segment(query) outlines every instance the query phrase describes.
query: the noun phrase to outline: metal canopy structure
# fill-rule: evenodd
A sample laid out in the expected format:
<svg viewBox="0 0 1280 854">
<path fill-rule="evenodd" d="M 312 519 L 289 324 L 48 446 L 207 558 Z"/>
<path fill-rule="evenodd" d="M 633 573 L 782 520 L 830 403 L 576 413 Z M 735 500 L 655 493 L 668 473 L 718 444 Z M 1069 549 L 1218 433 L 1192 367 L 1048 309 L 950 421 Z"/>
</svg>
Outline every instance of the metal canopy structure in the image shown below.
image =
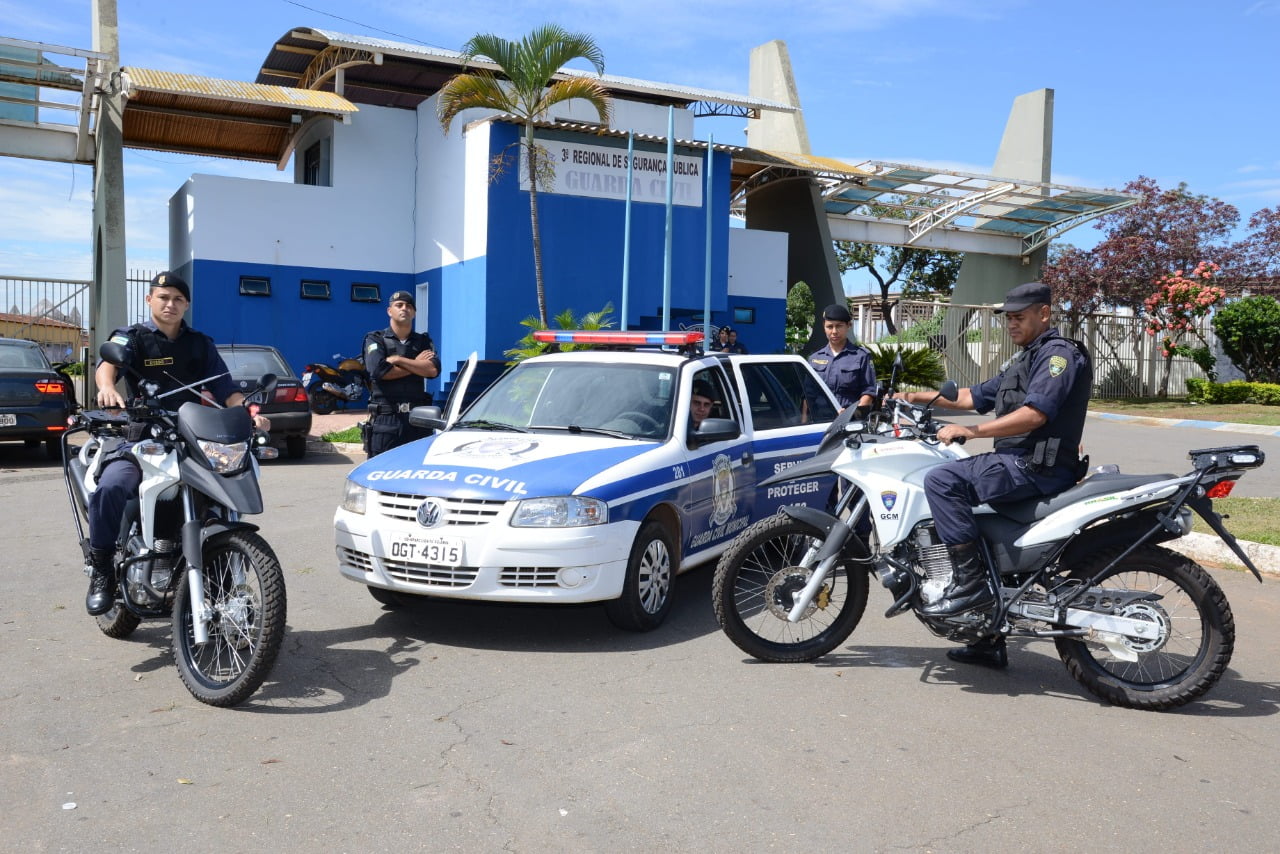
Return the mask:
<svg viewBox="0 0 1280 854">
<path fill-rule="evenodd" d="M 255 79 L 261 84 L 333 91 L 364 104 L 411 109 L 437 92 L 449 79 L 468 67 L 496 71 L 496 64 L 476 60 L 468 66 L 459 51 L 345 34 L 315 28 L 295 28 L 277 39 Z M 795 106 L 736 94 L 605 74 L 597 78 L 594 72 L 565 68 L 554 79 L 589 76 L 598 79 L 615 98 L 693 110 L 695 116 L 726 115 L 757 118 L 762 110 L 796 112 Z"/>
<path fill-rule="evenodd" d="M 125 81 L 124 142 L 128 147 L 276 163 L 283 170 L 303 127 L 317 118 L 345 120 L 359 108 L 335 93 L 234 81 L 138 68 L 125 68 L 122 75 Z"/>
<path fill-rule="evenodd" d="M 0 155 L 72 163 L 93 164 L 95 155 L 93 118 L 97 89 L 109 84 L 106 54 L 76 48 L 0 37 L 0 83 L 10 84 L 0 95 Z"/>
<path fill-rule="evenodd" d="M 737 160 L 742 160 L 744 179 L 736 185 L 731 203 L 732 213 L 743 215 L 750 193 L 774 181 L 812 179 L 818 183 L 833 238 L 861 242 L 1025 257 L 1064 232 L 1097 217 L 1136 203 L 1140 198 L 1131 194 L 878 161 L 865 161 L 855 165 L 828 158 L 744 148 L 735 158 L 735 173 L 740 171 Z M 757 167 L 746 175 L 748 165 Z"/>
</svg>

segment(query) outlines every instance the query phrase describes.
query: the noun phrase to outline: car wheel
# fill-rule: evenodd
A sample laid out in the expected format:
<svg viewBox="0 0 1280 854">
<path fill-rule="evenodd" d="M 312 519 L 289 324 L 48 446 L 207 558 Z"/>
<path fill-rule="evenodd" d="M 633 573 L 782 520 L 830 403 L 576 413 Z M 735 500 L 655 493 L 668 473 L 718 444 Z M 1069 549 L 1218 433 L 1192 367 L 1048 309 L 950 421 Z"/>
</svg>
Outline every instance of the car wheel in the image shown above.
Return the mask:
<svg viewBox="0 0 1280 854">
<path fill-rule="evenodd" d="M 285 442 L 287 455 L 291 459 L 300 459 L 305 456 L 307 448 L 307 436 L 292 435 L 286 437 Z"/>
<path fill-rule="evenodd" d="M 617 627 L 632 631 L 648 631 L 660 626 L 672 608 L 672 587 L 675 571 L 675 555 L 674 538 L 664 525 L 654 519 L 641 526 L 630 555 L 622 595 L 617 599 L 606 604 L 606 614 Z"/>
</svg>

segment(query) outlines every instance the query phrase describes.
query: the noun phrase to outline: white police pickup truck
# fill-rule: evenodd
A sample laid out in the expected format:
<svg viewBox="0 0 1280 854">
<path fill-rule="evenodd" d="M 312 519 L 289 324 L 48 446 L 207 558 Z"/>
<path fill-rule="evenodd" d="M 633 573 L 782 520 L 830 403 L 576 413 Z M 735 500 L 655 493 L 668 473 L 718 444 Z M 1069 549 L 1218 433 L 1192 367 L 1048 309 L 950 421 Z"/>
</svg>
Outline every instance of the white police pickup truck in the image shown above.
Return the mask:
<svg viewBox="0 0 1280 854">
<path fill-rule="evenodd" d="M 760 490 L 757 482 L 812 455 L 838 406 L 824 384 L 798 355 L 702 355 L 701 333 L 539 332 L 541 340 L 597 344 L 605 348 L 546 354 L 519 362 L 458 416 L 467 377 L 455 384 L 444 414 L 432 406 L 414 410 L 414 422 L 448 429 L 380 455 L 351 470 L 334 522 L 340 574 L 368 586 L 375 599 L 387 605 L 401 604 L 406 594 L 511 602 L 556 603 L 604 602 L 614 624 L 634 631 L 656 628 L 671 610 L 673 575 L 717 557 L 737 533 L 786 504 L 825 505 L 834 483 L 830 477 L 803 480 Z M 711 413 L 694 430 L 691 400 L 695 387 L 713 400 Z"/>
</svg>

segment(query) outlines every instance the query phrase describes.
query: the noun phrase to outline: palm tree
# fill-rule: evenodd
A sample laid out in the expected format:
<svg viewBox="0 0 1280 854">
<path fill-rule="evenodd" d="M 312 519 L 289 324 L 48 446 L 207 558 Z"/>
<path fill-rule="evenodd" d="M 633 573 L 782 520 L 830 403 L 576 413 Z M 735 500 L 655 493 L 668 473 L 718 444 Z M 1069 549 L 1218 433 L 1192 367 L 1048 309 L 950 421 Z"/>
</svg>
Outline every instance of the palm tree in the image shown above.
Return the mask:
<svg viewBox="0 0 1280 854">
<path fill-rule="evenodd" d="M 514 116 L 523 127 L 523 145 L 530 182 L 530 210 L 539 320 L 544 328 L 548 326 L 537 199 L 538 185 L 554 168 L 554 164 L 534 142 L 534 123 L 545 119 L 553 105 L 580 98 L 594 106 L 602 124 L 608 125 L 613 101 L 601 81 L 586 77 L 552 80 L 563 66 L 574 59 L 586 59 L 601 76 L 604 70 L 603 53 L 590 36 L 568 32 L 558 25 L 543 25 L 516 43 L 488 33 L 474 36 L 462 48 L 464 64 L 468 65 L 479 57 L 498 66 L 498 72 L 482 69 L 460 73 L 449 80 L 440 91 L 437 110 L 439 120 L 447 135 L 453 119 L 462 111 L 474 108 L 494 110 Z"/>
</svg>

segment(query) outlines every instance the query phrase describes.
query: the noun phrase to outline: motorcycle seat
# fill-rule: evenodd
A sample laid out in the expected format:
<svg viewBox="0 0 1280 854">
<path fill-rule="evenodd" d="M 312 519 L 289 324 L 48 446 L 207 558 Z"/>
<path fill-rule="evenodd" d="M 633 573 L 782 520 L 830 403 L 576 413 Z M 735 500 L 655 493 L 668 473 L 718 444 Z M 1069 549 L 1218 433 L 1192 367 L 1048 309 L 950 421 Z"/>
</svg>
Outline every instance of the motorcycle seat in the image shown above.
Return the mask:
<svg viewBox="0 0 1280 854">
<path fill-rule="evenodd" d="M 1029 525 L 1065 507 L 1087 498 L 1132 489 L 1146 485 L 1176 478 L 1171 474 L 1139 474 L 1101 473 L 1090 476 L 1062 492 L 1043 497 L 1035 501 L 992 502 L 988 505 L 999 515 L 1020 523 Z"/>
</svg>

